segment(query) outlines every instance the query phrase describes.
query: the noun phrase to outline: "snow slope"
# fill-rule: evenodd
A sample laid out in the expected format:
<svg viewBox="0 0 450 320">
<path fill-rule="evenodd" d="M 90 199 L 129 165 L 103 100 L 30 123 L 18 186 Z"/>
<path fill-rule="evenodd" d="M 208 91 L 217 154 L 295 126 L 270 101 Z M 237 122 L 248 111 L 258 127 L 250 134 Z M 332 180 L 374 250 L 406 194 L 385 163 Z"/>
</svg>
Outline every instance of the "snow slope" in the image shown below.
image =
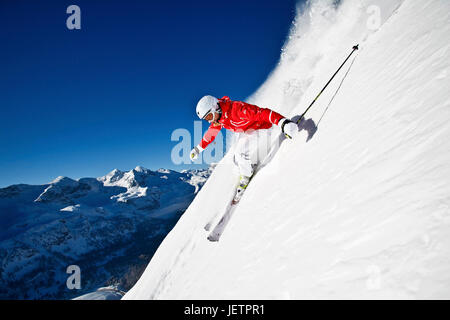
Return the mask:
<svg viewBox="0 0 450 320">
<path fill-rule="evenodd" d="M 175 227 L 164 240 L 140 279 L 123 299 L 370 299 L 374 298 L 407 299 L 450 298 L 450 89 L 450 2 L 446 0 L 421 1 L 411 0 L 344 0 L 335 5 L 319 0 L 300 8 L 278 66 L 249 101 L 293 117 L 302 113 L 355 45 L 359 42 L 361 50 L 347 64 L 308 114 L 308 126 L 292 140 L 285 140 L 269 164 L 256 175 L 230 221 L 220 241 L 216 243 L 207 242 L 203 226 L 210 216 L 224 205 L 236 177 L 231 160 L 231 153 L 226 155 Z"/>
</svg>

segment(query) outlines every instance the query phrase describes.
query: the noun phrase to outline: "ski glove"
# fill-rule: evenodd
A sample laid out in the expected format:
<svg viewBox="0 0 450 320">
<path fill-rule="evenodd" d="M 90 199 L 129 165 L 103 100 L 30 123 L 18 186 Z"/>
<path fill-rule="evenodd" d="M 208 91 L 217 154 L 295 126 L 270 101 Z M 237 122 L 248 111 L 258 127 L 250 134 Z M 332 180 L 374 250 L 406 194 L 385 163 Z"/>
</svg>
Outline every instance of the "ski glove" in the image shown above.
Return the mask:
<svg viewBox="0 0 450 320">
<path fill-rule="evenodd" d="M 292 138 L 298 131 L 298 127 L 296 124 L 289 120 L 285 118 L 284 118 L 280 120 L 278 124 L 281 128 L 282 132 L 284 133 L 287 138 L 292 139 Z"/>
<path fill-rule="evenodd" d="M 193 161 L 197 159 L 199 154 L 205 149 L 202 148 L 198 145 L 192 149 L 190 153 L 190 159 Z"/>
</svg>

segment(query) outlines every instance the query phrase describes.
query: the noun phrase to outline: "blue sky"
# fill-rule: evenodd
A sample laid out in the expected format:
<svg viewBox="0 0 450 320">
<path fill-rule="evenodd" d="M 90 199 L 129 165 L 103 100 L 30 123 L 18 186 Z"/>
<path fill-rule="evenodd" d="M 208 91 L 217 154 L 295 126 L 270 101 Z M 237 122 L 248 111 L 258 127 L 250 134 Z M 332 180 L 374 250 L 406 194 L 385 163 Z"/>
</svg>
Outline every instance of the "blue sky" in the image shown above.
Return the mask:
<svg viewBox="0 0 450 320">
<path fill-rule="evenodd" d="M 178 143 L 169 140 L 175 128 L 185 128 L 193 132 L 196 101 L 205 94 L 220 96 L 229 95 L 232 99 L 243 100 L 254 92 L 264 81 L 276 64 L 295 15 L 296 1 L 287 0 L 205 1 L 154 1 L 132 0 L 47 1 L 1 0 L 0 5 L 0 128 L 0 187 L 19 183 L 44 184 L 61 175 L 73 178 L 102 176 L 115 168 L 129 170 L 139 165 L 151 169 L 166 168 L 181 170 L 195 165 L 174 165 L 171 160 L 171 150 Z M 66 8 L 73 3 L 81 8 L 81 30 L 68 30 L 66 26 Z"/>
</svg>

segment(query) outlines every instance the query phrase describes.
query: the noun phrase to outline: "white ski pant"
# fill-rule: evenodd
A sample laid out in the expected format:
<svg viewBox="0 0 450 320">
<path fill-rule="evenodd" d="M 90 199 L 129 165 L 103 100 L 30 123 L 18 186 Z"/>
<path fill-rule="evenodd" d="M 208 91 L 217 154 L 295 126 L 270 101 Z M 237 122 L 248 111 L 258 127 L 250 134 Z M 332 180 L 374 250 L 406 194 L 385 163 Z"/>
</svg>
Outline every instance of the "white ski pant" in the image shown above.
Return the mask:
<svg viewBox="0 0 450 320">
<path fill-rule="evenodd" d="M 271 144 L 270 143 L 270 137 L 271 129 L 260 129 L 256 130 L 236 133 L 235 138 L 234 163 L 238 166 L 240 174 L 249 177 L 253 175 L 254 169 L 265 157 L 269 153 Z"/>
</svg>

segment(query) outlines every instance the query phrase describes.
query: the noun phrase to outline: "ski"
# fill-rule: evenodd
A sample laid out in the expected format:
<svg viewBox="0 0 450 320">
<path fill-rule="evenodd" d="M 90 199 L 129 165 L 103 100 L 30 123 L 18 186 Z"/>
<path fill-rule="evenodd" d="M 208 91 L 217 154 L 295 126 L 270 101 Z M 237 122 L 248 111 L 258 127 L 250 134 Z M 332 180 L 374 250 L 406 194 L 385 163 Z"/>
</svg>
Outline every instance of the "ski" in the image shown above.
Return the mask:
<svg viewBox="0 0 450 320">
<path fill-rule="evenodd" d="M 232 215 L 234 210 L 241 199 L 246 189 L 240 191 L 236 188 L 233 194 L 231 201 L 229 201 L 224 213 L 219 221 L 207 238 L 210 241 L 215 242 L 219 241 L 220 237 L 225 229 L 226 226 Z M 212 225 L 212 221 L 209 221 L 205 227 L 208 232 Z"/>
<path fill-rule="evenodd" d="M 225 229 L 226 225 L 227 225 L 232 215 L 234 210 L 237 206 L 231 202 L 230 202 L 227 207 L 222 217 L 218 223 L 208 236 L 207 239 L 212 242 L 218 242 L 220 238 Z"/>
<path fill-rule="evenodd" d="M 224 210 L 220 210 L 215 213 L 206 224 L 204 227 L 205 231 L 210 231 L 211 227 L 214 226 L 214 225 L 220 215 L 221 216 L 223 217 L 229 209 L 230 206 L 234 198 L 235 194 L 235 192 L 232 192 L 226 203 L 227 205 Z"/>
<path fill-rule="evenodd" d="M 219 214 L 216 214 L 205 224 L 204 229 L 206 231 L 210 231 L 210 230 L 214 223 L 216 219 Z"/>
</svg>

